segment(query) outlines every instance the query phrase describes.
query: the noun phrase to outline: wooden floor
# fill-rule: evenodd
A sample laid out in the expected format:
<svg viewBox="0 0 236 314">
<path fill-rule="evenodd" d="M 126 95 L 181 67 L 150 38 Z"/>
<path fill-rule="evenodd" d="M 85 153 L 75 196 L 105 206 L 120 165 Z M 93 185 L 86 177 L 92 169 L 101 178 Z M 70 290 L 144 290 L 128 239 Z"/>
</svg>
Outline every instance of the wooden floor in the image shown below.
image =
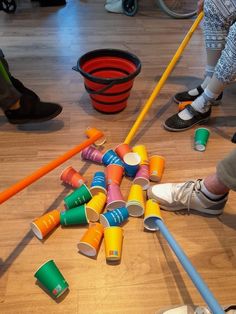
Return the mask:
<svg viewBox="0 0 236 314">
<path fill-rule="evenodd" d="M 40 95 L 42 99 L 61 103 L 64 108 L 62 114 L 52 121 L 37 125 L 15 126 L 8 124 L 2 113 L 0 117 L 0 190 L 4 189 L 84 140 L 84 131 L 88 125 L 101 128 L 108 138 L 104 149 L 112 148 L 123 141 L 142 107 L 149 96 L 193 21 L 189 20 L 178 21 L 167 17 L 154 6 L 154 1 L 140 1 L 140 11 L 134 18 L 123 15 L 108 14 L 104 9 L 104 1 L 98 0 L 88 1 L 70 0 L 65 7 L 39 8 L 35 2 L 32 9 L 25 2 L 13 16 L 0 12 L 0 46 L 4 51 L 10 64 L 12 72 Z M 144 232 L 142 219 L 131 218 L 124 227 L 125 235 L 121 265 L 111 266 L 105 262 L 103 245 L 96 259 L 87 258 L 77 252 L 77 244 L 86 228 L 58 228 L 43 243 L 36 239 L 28 227 L 32 220 L 46 211 L 57 208 L 63 209 L 63 199 L 71 190 L 60 183 L 59 174 L 66 165 L 71 165 L 82 172 L 90 183 L 94 172 L 102 168 L 97 165 L 82 162 L 77 155 L 72 159 L 9 200 L 1 205 L 0 230 L 0 313 L 46 313 L 108 314 L 112 313 L 133 314 L 154 314 L 160 309 L 179 304 L 193 304 L 204 305 L 204 301 L 163 238 L 160 234 Z M 145 144 L 150 154 L 160 154 L 166 157 L 166 168 L 162 182 L 175 182 L 203 177 L 215 171 L 215 164 L 236 146 L 229 141 L 236 128 L 235 103 L 236 86 L 231 84 L 225 92 L 223 104 L 214 108 L 209 126 L 211 134 L 205 153 L 197 152 L 192 148 L 194 129 L 181 133 L 169 133 L 162 128 L 163 121 L 178 109 L 171 99 L 173 93 L 192 87 L 200 82 L 204 72 L 205 58 L 202 32 L 199 27 L 177 65 L 148 114 L 132 144 Z M 236 274 L 236 194 L 231 192 L 222 217 L 211 218 L 195 214 L 185 215 L 163 212 L 165 223 L 210 288 L 217 300 L 223 305 L 235 303 Z M 137 55 L 142 60 L 142 72 L 136 79 L 127 108 L 119 114 L 105 115 L 92 109 L 88 96 L 84 89 L 82 77 L 71 69 L 85 52 L 104 47 L 127 50 Z M 48 259 L 54 259 L 70 285 L 70 292 L 57 302 L 48 296 L 37 284 L 33 275 L 36 269 Z M 127 196 L 131 183 L 127 178 L 122 181 L 122 192 Z"/>
</svg>

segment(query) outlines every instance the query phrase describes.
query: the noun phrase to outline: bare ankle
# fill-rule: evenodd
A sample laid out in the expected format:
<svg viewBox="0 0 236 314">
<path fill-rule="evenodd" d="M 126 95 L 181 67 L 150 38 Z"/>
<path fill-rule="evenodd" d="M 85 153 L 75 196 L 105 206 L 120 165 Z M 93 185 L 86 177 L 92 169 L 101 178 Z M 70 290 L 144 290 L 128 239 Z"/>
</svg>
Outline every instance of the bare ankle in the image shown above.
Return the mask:
<svg viewBox="0 0 236 314">
<path fill-rule="evenodd" d="M 210 192 L 216 195 L 221 195 L 225 194 L 229 192 L 229 188 L 224 185 L 218 178 L 216 175 L 217 174 L 214 174 L 207 177 L 203 180 L 205 186 L 208 190 Z"/>
</svg>

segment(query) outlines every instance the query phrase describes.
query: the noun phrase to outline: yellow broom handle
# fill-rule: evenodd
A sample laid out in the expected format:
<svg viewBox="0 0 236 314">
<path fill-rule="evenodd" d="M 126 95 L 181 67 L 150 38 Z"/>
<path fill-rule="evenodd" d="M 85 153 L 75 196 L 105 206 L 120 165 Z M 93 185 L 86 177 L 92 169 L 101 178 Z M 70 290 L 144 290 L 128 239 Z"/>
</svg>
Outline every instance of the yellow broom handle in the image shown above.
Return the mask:
<svg viewBox="0 0 236 314">
<path fill-rule="evenodd" d="M 165 71 L 162 75 L 161 78 L 150 96 L 136 120 L 134 124 L 130 130 L 124 142 L 124 143 L 129 144 L 132 140 L 139 127 L 143 120 L 146 114 L 151 107 L 155 99 L 159 93 L 164 84 L 175 65 L 179 59 L 184 49 L 188 43 L 203 17 L 204 13 L 202 12 L 201 12 L 196 19 L 188 32 L 180 45 L 171 61 L 168 65 Z"/>
</svg>

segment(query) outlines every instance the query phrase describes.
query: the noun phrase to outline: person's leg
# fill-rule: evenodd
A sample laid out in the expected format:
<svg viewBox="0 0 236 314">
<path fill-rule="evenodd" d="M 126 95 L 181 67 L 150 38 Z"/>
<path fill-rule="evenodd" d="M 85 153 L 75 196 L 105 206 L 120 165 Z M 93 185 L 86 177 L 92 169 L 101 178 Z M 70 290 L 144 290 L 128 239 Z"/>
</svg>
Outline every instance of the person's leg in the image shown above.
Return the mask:
<svg viewBox="0 0 236 314">
<path fill-rule="evenodd" d="M 193 209 L 197 211 L 214 215 L 221 214 L 228 199 L 228 192 L 232 190 L 236 191 L 236 148 L 231 153 L 218 163 L 215 173 L 208 176 L 202 180 L 201 179 L 179 183 L 174 183 L 158 184 L 151 187 L 148 191 L 148 197 L 156 200 L 162 209 L 172 211 L 176 211 L 186 209 Z"/>
<path fill-rule="evenodd" d="M 33 122 L 41 122 L 46 121 L 52 119 L 62 112 L 62 107 L 58 104 L 54 103 L 42 102 L 39 98 L 34 92 L 27 88 L 18 80 L 11 75 L 8 64 L 1 50 L 0 51 L 0 59 L 2 67 L 0 67 L 0 108 L 2 108 L 9 122 L 13 124 L 21 124 Z M 10 83 L 8 80 L 9 77 Z"/>
<path fill-rule="evenodd" d="M 217 63 L 213 77 L 210 80 L 206 88 L 201 96 L 200 96 L 183 110 L 177 114 L 172 116 L 164 122 L 164 126 L 167 130 L 174 131 L 181 131 L 186 130 L 192 127 L 193 125 L 205 122 L 210 118 L 211 110 L 211 104 L 212 100 L 216 99 L 222 92 L 227 84 L 235 80 L 236 76 L 236 21 L 230 28 L 225 47 L 222 52 L 221 56 Z M 235 16 L 236 14 L 236 0 L 235 1 Z"/>
<path fill-rule="evenodd" d="M 182 101 L 193 101 L 202 94 L 209 83 L 214 73 L 216 65 L 221 55 L 221 53 L 225 46 L 226 37 L 229 31 L 230 27 L 235 20 L 236 12 L 236 4 L 235 0 L 226 1 L 220 0 L 205 0 L 204 5 L 204 34 L 206 50 L 207 59 L 206 61 L 205 78 L 202 83 L 198 87 L 186 92 L 179 93 L 174 96 L 174 100 L 178 103 Z M 219 94 L 218 100 L 222 99 L 222 94 Z"/>
<path fill-rule="evenodd" d="M 21 96 L 20 92 L 17 90 L 15 88 L 11 83 L 7 81 L 3 73 L 0 70 L 0 106 L 2 109 L 4 111 L 8 109 L 18 102 Z M 5 70 L 8 76 L 8 65 L 1 50 L 0 51 L 0 61 L 3 67 L 3 70 Z"/>
</svg>

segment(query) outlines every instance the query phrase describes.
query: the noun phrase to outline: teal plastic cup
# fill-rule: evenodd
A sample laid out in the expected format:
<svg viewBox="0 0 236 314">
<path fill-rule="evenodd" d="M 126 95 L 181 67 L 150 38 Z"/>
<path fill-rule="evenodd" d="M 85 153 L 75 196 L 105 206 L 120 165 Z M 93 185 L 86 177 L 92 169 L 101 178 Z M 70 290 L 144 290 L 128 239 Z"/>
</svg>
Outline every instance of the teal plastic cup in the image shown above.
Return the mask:
<svg viewBox="0 0 236 314">
<path fill-rule="evenodd" d="M 83 205 L 67 210 L 60 213 L 60 221 L 61 225 L 67 226 L 68 225 L 83 225 L 88 224 L 88 220 L 86 212 L 86 206 L 84 203 Z"/>
<path fill-rule="evenodd" d="M 50 294 L 52 296 L 56 298 L 60 297 L 68 288 L 69 286 L 65 279 L 58 268 L 53 260 L 49 260 L 39 267 L 39 269 L 35 272 L 34 276 Z"/>
<path fill-rule="evenodd" d="M 194 146 L 195 150 L 200 151 L 205 151 L 208 140 L 210 135 L 210 131 L 206 128 L 199 128 L 195 130 L 194 139 Z"/>
<path fill-rule="evenodd" d="M 92 196 L 92 195 L 88 187 L 84 184 L 82 186 L 74 191 L 70 194 L 64 198 L 65 206 L 68 209 L 74 208 L 81 205 L 86 203 L 91 200 Z"/>
</svg>

